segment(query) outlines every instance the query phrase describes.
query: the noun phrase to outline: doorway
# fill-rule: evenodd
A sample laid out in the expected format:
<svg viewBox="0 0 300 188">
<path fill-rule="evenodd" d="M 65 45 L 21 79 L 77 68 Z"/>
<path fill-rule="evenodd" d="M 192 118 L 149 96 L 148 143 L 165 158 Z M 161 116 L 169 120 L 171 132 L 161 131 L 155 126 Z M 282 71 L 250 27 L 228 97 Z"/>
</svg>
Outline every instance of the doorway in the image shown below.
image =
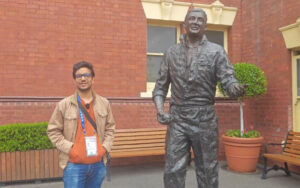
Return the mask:
<svg viewBox="0 0 300 188">
<path fill-rule="evenodd" d="M 294 51 L 292 54 L 292 84 L 293 102 L 293 130 L 296 131 L 300 131 L 300 51 Z"/>
</svg>

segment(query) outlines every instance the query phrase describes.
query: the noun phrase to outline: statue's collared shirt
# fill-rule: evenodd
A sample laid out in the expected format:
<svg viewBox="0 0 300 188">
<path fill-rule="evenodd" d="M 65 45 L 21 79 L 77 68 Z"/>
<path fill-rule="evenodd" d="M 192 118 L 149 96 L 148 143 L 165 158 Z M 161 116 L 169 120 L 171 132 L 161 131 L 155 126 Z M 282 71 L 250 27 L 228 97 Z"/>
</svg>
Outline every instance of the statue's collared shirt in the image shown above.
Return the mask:
<svg viewBox="0 0 300 188">
<path fill-rule="evenodd" d="M 225 90 L 233 83 L 237 82 L 234 76 L 234 72 L 233 67 L 229 61 L 226 53 L 223 47 L 208 41 L 205 35 L 203 35 L 202 40 L 197 48 L 195 53 L 190 53 L 190 62 L 187 64 L 187 51 L 189 47 L 187 45 L 186 39 L 181 43 L 172 46 L 167 50 L 161 63 L 158 80 L 157 79 L 153 93 L 153 97 L 160 95 L 161 96 L 165 97 L 167 94 L 170 83 L 171 83 L 171 95 L 170 104 L 173 105 L 184 106 L 197 105 L 213 105 L 215 101 L 215 97 L 216 85 L 219 80 L 222 86 Z"/>
</svg>

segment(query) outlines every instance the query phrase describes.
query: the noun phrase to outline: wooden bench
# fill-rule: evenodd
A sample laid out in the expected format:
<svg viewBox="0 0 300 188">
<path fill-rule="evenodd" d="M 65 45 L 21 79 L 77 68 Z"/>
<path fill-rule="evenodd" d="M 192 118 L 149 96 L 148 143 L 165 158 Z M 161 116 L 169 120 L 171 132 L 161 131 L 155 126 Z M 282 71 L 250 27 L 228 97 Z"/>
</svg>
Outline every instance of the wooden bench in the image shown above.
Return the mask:
<svg viewBox="0 0 300 188">
<path fill-rule="evenodd" d="M 165 154 L 165 143 L 166 127 L 161 128 L 153 128 L 131 129 L 124 129 L 116 130 L 115 135 L 114 141 L 111 152 L 110 151 L 111 158 L 137 157 L 140 156 L 163 155 Z"/>
<path fill-rule="evenodd" d="M 292 164 L 298 166 L 300 166 L 300 132 L 296 132 L 290 131 L 287 135 L 285 142 L 281 144 L 271 143 L 267 144 L 265 148 L 265 154 L 263 154 L 264 162 L 264 168 L 262 176 L 262 179 L 266 179 L 266 177 L 267 173 L 271 170 L 283 170 L 288 175 L 290 175 L 290 172 L 288 168 L 288 164 Z M 283 146 L 282 152 L 279 154 L 273 154 L 267 153 L 268 147 L 271 145 L 278 145 Z M 284 168 L 280 167 L 279 166 L 275 164 L 272 168 L 267 169 L 267 159 L 268 159 L 285 163 L 284 164 Z"/>
</svg>

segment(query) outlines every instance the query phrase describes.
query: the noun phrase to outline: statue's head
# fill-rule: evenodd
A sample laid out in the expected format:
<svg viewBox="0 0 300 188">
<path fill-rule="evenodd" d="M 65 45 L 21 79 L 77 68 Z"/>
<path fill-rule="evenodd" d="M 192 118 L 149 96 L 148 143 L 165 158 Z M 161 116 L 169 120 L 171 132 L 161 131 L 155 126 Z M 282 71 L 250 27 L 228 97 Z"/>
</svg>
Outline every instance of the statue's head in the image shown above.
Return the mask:
<svg viewBox="0 0 300 188">
<path fill-rule="evenodd" d="M 198 37 L 202 36 L 206 29 L 207 17 L 207 16 L 204 10 L 202 9 L 192 9 L 187 12 L 184 23 L 184 27 L 188 36 L 193 37 Z"/>
</svg>

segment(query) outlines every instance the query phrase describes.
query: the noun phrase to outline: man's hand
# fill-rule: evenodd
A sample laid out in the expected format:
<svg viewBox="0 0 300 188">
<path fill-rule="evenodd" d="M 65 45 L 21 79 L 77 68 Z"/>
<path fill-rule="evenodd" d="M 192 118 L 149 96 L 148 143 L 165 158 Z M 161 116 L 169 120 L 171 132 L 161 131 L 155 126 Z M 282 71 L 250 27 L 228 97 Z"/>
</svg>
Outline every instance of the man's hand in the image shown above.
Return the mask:
<svg viewBox="0 0 300 188">
<path fill-rule="evenodd" d="M 245 87 L 247 87 L 247 84 L 244 86 L 238 83 L 232 83 L 229 87 L 228 91 L 228 95 L 233 98 L 237 98 L 243 96 L 245 93 Z"/>
<path fill-rule="evenodd" d="M 158 122 L 162 124 L 166 124 L 166 125 L 170 123 L 173 119 L 171 115 L 163 112 L 158 112 L 157 114 L 157 118 Z"/>
</svg>

